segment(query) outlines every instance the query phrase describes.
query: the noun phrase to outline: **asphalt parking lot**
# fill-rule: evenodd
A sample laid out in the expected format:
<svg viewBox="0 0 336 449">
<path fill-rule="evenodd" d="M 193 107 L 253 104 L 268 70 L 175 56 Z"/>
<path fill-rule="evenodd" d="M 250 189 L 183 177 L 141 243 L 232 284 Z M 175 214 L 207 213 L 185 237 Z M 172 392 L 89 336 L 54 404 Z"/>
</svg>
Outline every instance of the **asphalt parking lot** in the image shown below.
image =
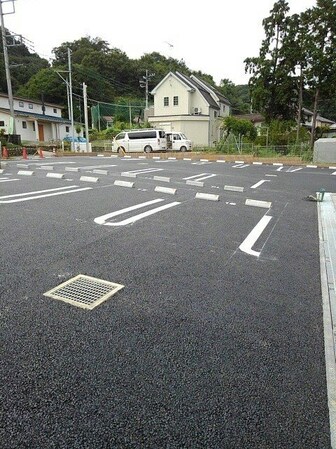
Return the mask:
<svg viewBox="0 0 336 449">
<path fill-rule="evenodd" d="M 225 448 L 275 448 L 320 449 L 331 448 L 324 349 L 317 206 L 306 198 L 323 188 L 335 192 L 335 169 L 306 166 L 259 165 L 189 160 L 157 159 L 140 158 L 80 157 L 8 162 L 0 176 L 1 240 L 1 305 L 0 314 L 2 338 L 1 391 L 2 403 L 1 448 L 129 449 L 134 448 Z M 91 310 L 45 296 L 46 292 L 80 274 L 123 285 L 116 294 Z"/>
</svg>

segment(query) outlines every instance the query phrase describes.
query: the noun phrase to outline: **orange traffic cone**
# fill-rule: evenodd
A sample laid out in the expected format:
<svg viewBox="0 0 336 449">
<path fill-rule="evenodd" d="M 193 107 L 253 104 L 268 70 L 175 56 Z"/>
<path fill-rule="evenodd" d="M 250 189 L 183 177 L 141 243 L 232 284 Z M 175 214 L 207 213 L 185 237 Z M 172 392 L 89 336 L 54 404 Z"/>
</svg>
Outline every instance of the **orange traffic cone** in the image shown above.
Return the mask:
<svg viewBox="0 0 336 449">
<path fill-rule="evenodd" d="M 44 158 L 42 148 L 39 148 L 39 156 L 40 158 Z"/>
<path fill-rule="evenodd" d="M 6 159 L 8 158 L 8 151 L 6 147 L 3 147 L 2 154 L 3 158 Z"/>
<path fill-rule="evenodd" d="M 28 159 L 27 150 L 24 146 L 23 149 L 23 159 Z"/>
</svg>

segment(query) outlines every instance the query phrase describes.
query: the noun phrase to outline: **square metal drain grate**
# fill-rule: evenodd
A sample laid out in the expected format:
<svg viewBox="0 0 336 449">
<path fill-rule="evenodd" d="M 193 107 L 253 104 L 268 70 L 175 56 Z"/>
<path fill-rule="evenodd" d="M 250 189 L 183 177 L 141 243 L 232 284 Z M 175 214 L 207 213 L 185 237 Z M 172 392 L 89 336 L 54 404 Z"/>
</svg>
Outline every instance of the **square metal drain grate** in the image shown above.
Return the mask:
<svg viewBox="0 0 336 449">
<path fill-rule="evenodd" d="M 111 297 L 118 291 L 124 287 L 123 285 L 80 274 L 74 277 L 45 293 L 44 296 L 45 296 L 60 300 L 79 307 L 91 310 L 93 309 Z"/>
</svg>

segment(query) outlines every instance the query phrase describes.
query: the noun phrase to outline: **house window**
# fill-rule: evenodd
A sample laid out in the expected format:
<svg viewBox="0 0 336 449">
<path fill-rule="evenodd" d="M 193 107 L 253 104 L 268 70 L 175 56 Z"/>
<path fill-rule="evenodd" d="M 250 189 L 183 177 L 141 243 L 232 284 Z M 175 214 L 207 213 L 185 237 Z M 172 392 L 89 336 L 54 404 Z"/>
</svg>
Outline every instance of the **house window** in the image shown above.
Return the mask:
<svg viewBox="0 0 336 449">
<path fill-rule="evenodd" d="M 173 99 L 173 105 L 176 106 L 178 105 L 178 96 L 174 96 Z"/>
<path fill-rule="evenodd" d="M 56 113 L 57 113 L 57 109 L 55 108 L 53 108 L 53 112 Z"/>
<path fill-rule="evenodd" d="M 23 101 L 19 101 L 19 107 L 24 107 L 24 102 Z"/>
<path fill-rule="evenodd" d="M 214 116 L 216 119 L 217 115 L 217 111 L 214 111 Z"/>
<path fill-rule="evenodd" d="M 164 106 L 169 106 L 169 97 L 164 97 Z"/>
<path fill-rule="evenodd" d="M 64 127 L 66 128 L 66 132 L 69 133 L 70 131 L 70 127 L 68 126 Z"/>
<path fill-rule="evenodd" d="M 30 108 L 28 109 L 33 109 L 33 104 L 31 103 L 29 103 L 28 107 Z"/>
<path fill-rule="evenodd" d="M 5 125 L 4 121 L 0 121 L 0 126 L 5 126 Z"/>
<path fill-rule="evenodd" d="M 34 133 L 36 128 L 35 127 L 35 122 L 32 122 L 33 129 Z"/>
<path fill-rule="evenodd" d="M 26 121 L 22 121 L 22 127 L 23 129 L 27 129 L 27 122 Z"/>
</svg>

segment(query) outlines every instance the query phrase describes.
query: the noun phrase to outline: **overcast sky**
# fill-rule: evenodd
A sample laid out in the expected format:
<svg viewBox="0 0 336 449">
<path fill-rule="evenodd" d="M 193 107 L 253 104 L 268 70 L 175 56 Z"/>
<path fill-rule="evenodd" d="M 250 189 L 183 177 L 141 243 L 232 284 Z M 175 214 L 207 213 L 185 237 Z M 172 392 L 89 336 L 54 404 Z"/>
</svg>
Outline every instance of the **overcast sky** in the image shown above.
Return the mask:
<svg viewBox="0 0 336 449">
<path fill-rule="evenodd" d="M 165 56 L 184 60 L 188 68 L 212 75 L 217 84 L 225 77 L 237 84 L 244 84 L 248 82 L 248 77 L 244 72 L 244 58 L 251 56 L 257 56 L 263 36 L 262 19 L 268 16 L 275 2 L 274 0 L 215 0 L 199 3 L 182 0 L 169 0 L 165 2 L 158 0 L 130 0 L 126 1 L 98 0 L 87 2 L 83 0 L 15 0 L 15 14 L 4 15 L 5 25 L 10 31 L 23 36 L 33 42 L 35 51 L 41 56 L 49 59 L 52 55 L 52 49 L 66 42 L 71 42 L 85 36 L 98 37 L 108 42 L 110 46 L 122 50 L 131 58 L 139 58 L 144 54 L 156 51 Z M 316 4 L 316 0 L 288 0 L 291 13 L 298 13 Z M 11 5 L 11 1 L 2 3 L 4 11 Z"/>
</svg>

